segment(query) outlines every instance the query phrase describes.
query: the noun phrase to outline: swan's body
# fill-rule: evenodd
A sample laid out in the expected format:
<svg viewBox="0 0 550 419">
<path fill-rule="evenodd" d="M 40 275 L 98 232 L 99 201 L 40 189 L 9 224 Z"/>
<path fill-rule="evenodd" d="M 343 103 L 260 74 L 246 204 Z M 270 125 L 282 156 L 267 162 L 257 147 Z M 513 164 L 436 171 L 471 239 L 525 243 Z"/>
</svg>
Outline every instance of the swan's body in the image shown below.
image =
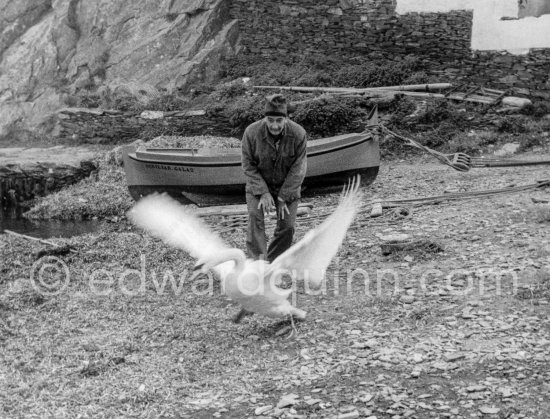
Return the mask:
<svg viewBox="0 0 550 419">
<path fill-rule="evenodd" d="M 246 311 L 254 313 L 259 313 L 272 318 L 278 318 L 291 315 L 303 320 L 306 314 L 304 311 L 296 308 L 291 305 L 288 298 L 292 291 L 291 289 L 283 289 L 276 286 L 272 276 L 268 277 L 262 275 L 267 269 L 268 263 L 260 260 L 256 261 L 246 260 L 243 269 L 240 274 L 234 273 L 234 278 L 225 281 L 225 294 L 234 301 L 240 304 Z"/>
<path fill-rule="evenodd" d="M 220 279 L 224 292 L 232 300 L 239 304 L 247 311 L 275 318 L 289 316 L 304 320 L 306 312 L 292 306 L 288 299 L 292 289 L 283 289 L 275 285 L 284 274 L 290 274 L 296 279 L 306 280 L 311 288 L 318 289 L 324 277 L 326 269 L 337 252 L 354 217 L 360 206 L 359 180 L 357 178 L 344 192 L 339 205 L 333 213 L 316 228 L 310 231 L 298 242 L 278 257 L 270 265 L 267 261 L 246 259 L 244 252 L 239 249 L 227 247 L 218 236 L 211 232 L 198 217 L 167 195 L 150 195 L 141 199 L 134 207 L 129 214 L 130 219 L 137 225 L 168 244 L 185 250 L 197 260 L 196 268 L 205 273 L 212 269 Z"/>
<path fill-rule="evenodd" d="M 201 259 L 197 260 L 196 268 L 205 273 L 211 269 L 217 272 L 221 279 L 224 292 L 230 299 L 239 304 L 248 312 L 261 314 L 269 317 L 278 318 L 288 316 L 293 316 L 299 319 L 305 319 L 306 312 L 296 308 L 291 305 L 288 298 L 292 291 L 291 289 L 283 289 L 277 286 L 278 272 L 270 271 L 268 262 L 264 260 L 256 260 L 246 259 L 245 254 L 239 249 L 229 249 L 220 251 L 214 256 L 210 256 L 205 260 Z M 216 269 L 229 261 L 233 263 L 231 270 L 220 274 Z"/>
</svg>

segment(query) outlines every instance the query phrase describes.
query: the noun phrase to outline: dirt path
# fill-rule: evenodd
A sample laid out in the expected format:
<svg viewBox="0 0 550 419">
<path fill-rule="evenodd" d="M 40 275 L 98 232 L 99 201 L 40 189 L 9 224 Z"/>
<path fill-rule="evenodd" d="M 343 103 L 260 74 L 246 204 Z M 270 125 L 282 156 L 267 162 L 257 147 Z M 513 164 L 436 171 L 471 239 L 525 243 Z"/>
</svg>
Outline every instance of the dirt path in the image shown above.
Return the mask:
<svg viewBox="0 0 550 419">
<path fill-rule="evenodd" d="M 185 283 L 185 273 L 193 264 L 187 256 L 145 236 L 124 222 L 109 224 L 103 233 L 73 238 L 69 241 L 79 252 L 60 257 L 70 273 L 70 282 L 58 295 L 46 296 L 32 287 L 30 275 L 34 261 L 32 252 L 44 247 L 0 235 L 0 313 L 1 365 L 5 372 L 0 377 L 0 416 L 63 416 L 207 417 L 356 418 L 547 418 L 550 407 L 550 239 L 549 187 L 512 194 L 411 207 L 404 211 L 386 210 L 381 218 L 369 219 L 366 211 L 351 228 L 344 245 L 328 272 L 326 290 L 317 296 L 295 293 L 296 305 L 308 311 L 308 319 L 299 325 L 298 338 L 289 340 L 276 334 L 281 325 L 270 319 L 250 317 L 237 326 L 227 319 L 238 311 L 221 296 L 218 287 Z M 548 166 L 495 169 L 475 169 L 463 174 L 424 158 L 384 164 L 377 180 L 366 192 L 366 198 L 404 198 L 523 185 L 550 178 Z M 382 236 L 403 234 L 439 245 L 384 256 L 381 251 Z M 313 198 L 315 215 L 338 203 L 337 194 Z M 223 236 L 229 243 L 244 248 L 243 230 Z M 297 238 L 319 222 L 314 220 L 299 222 Z M 59 270 L 49 283 L 63 279 Z M 168 280 L 164 289 L 158 288 L 163 278 Z M 170 287 L 170 277 L 180 288 Z"/>
</svg>

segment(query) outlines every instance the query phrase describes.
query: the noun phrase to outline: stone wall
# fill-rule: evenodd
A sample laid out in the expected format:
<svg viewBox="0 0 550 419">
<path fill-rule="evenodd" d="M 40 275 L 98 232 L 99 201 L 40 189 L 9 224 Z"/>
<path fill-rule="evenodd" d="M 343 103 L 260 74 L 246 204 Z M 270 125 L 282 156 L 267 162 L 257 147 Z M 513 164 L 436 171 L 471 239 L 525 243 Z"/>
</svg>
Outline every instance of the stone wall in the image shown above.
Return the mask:
<svg viewBox="0 0 550 419">
<path fill-rule="evenodd" d="M 336 55 L 367 55 L 372 58 L 386 58 L 391 59 L 398 55 L 412 54 L 447 60 L 466 57 L 469 53 L 470 38 L 472 23 L 472 12 L 463 11 L 446 14 L 431 13 L 427 14 L 414 13 L 401 16 L 395 15 L 395 0 L 327 0 L 323 2 L 312 0 L 281 0 L 269 2 L 261 0 L 232 0 L 232 17 L 239 20 L 240 41 L 245 53 L 272 55 L 292 53 L 326 53 Z"/>
<path fill-rule="evenodd" d="M 92 161 L 82 161 L 79 167 L 68 165 L 59 165 L 51 163 L 41 163 L 21 165 L 17 164 L 9 164 L 4 166 L 0 166 L 0 208 L 15 207 L 22 202 L 33 198 L 37 196 L 44 196 L 50 193 L 77 182 L 97 171 L 97 167 Z"/>
<path fill-rule="evenodd" d="M 75 108 L 64 108 L 57 113 L 58 124 L 56 136 L 63 139 L 68 139 L 75 143 L 99 143 L 104 142 L 112 144 L 126 142 L 133 139 L 140 138 L 148 140 L 160 134 L 193 136 L 198 135 L 220 135 L 231 136 L 231 131 L 228 121 L 222 117 L 206 116 L 204 111 L 177 111 L 167 112 L 147 111 L 140 113 L 127 112 L 112 110 Z M 157 134 L 148 139 L 146 132 Z"/>
<path fill-rule="evenodd" d="M 532 98 L 550 100 L 550 49 L 533 49 L 526 55 L 514 55 L 504 52 L 475 52 L 468 58 L 461 62 L 461 70 L 462 78 L 484 85 L 504 90 L 508 89 L 516 95 L 524 95 Z"/>
<path fill-rule="evenodd" d="M 413 55 L 421 59 L 428 73 L 439 75 L 442 82 L 475 82 L 491 88 L 510 89 L 510 93 L 550 98 L 550 50 L 533 50 L 527 55 L 518 56 L 499 51 L 485 52 L 472 51 L 470 47 L 473 15 L 471 11 L 455 11 L 447 13 L 412 13 L 398 16 L 395 12 L 396 0 L 327 0 L 323 2 L 312 0 L 278 0 L 269 2 L 262 0 L 232 0 L 232 17 L 239 20 L 240 41 L 243 48 L 241 53 L 274 57 L 295 53 L 302 54 L 316 54 L 364 56 L 366 60 L 388 59 L 399 60 L 408 55 Z"/>
</svg>

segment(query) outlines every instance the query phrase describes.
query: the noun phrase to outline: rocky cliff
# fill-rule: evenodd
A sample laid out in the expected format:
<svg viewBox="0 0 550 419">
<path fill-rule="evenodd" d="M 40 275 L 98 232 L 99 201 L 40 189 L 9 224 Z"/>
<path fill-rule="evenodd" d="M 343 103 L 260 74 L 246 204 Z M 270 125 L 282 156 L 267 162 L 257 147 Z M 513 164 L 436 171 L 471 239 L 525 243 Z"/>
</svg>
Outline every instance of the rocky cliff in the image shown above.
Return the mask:
<svg viewBox="0 0 550 419">
<path fill-rule="evenodd" d="M 100 0 L 94 1 L 72 0 L 0 0 L 0 137 L 15 129 L 47 130 L 49 116 L 59 108 L 66 106 L 67 98 L 83 90 L 112 89 L 125 85 L 168 91 L 187 87 L 198 80 L 205 81 L 213 77 L 220 57 L 234 52 L 237 44 L 238 26 L 230 17 L 227 0 Z"/>
</svg>

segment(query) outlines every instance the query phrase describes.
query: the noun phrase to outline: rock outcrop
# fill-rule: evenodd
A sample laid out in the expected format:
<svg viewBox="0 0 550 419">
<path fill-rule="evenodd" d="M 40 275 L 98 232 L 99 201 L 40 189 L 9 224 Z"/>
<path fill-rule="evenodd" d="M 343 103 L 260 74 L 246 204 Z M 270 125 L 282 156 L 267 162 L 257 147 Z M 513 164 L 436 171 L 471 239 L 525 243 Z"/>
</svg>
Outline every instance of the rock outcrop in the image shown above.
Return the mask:
<svg viewBox="0 0 550 419">
<path fill-rule="evenodd" d="M 170 92 L 176 89 L 186 89 L 191 84 L 213 78 L 221 57 L 235 52 L 238 34 L 237 22 L 229 17 L 228 0 L 135 0 L 130 2 L 122 0 L 86 1 L 78 0 L 0 0 L 0 133 L 0 137 L 15 129 L 45 130 L 49 128 L 49 116 L 67 104 L 68 98 L 86 90 L 113 89 L 125 85 Z"/>
</svg>

